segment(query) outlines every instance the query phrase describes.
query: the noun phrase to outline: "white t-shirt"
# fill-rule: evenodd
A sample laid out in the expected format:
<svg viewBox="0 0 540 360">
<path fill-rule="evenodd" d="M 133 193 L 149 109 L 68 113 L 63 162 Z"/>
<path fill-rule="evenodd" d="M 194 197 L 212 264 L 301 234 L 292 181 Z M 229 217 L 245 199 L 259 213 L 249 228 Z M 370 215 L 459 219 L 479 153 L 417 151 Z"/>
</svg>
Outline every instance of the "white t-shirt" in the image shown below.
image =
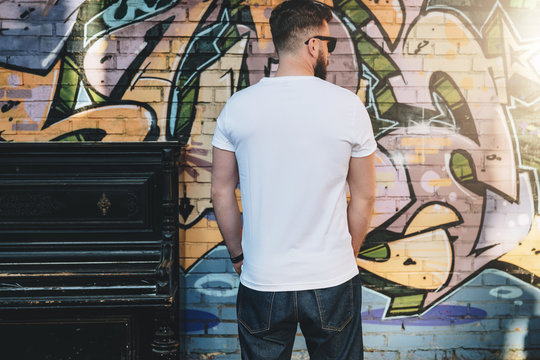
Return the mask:
<svg viewBox="0 0 540 360">
<path fill-rule="evenodd" d="M 285 76 L 287 77 L 264 78 L 257 84 L 236 93 L 230 98 L 219 116 L 212 144 L 217 148 L 234 152 L 238 163 L 243 214 L 242 246 L 244 258 L 240 280 L 247 287 L 261 291 L 296 291 L 336 286 L 354 277 L 358 272 L 347 221 L 346 178 L 351 157 L 362 157 L 372 154 L 376 148 L 369 116 L 362 103 L 354 93 L 318 78 L 309 76 Z"/>
</svg>

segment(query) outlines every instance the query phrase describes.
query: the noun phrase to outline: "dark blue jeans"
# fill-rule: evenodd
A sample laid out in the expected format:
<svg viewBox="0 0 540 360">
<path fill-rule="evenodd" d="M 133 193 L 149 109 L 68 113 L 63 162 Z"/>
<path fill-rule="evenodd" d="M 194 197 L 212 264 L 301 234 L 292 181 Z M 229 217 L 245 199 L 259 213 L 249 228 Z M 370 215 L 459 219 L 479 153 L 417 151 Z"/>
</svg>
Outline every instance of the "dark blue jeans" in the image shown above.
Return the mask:
<svg viewBox="0 0 540 360">
<path fill-rule="evenodd" d="M 352 279 L 338 286 L 321 289 L 299 291 L 267 292 L 256 291 L 240 284 L 237 299 L 237 312 L 240 344 L 242 353 L 242 359 L 251 360 L 290 360 L 298 322 L 304 337 L 311 360 L 363 360 L 363 347 L 361 321 L 361 283 L 358 275 Z"/>
</svg>

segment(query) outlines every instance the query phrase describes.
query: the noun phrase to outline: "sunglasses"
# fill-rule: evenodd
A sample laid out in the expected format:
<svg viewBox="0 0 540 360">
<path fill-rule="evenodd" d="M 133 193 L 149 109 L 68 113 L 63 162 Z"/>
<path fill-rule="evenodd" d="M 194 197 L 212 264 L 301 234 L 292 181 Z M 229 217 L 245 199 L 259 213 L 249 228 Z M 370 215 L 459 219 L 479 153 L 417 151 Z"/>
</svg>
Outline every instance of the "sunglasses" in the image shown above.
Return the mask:
<svg viewBox="0 0 540 360">
<path fill-rule="evenodd" d="M 325 36 L 313 36 L 303 43 L 307 45 L 311 39 L 315 38 L 316 39 L 327 41 L 327 46 L 329 54 L 330 53 L 334 51 L 337 43 L 337 38 L 333 37 Z"/>
</svg>

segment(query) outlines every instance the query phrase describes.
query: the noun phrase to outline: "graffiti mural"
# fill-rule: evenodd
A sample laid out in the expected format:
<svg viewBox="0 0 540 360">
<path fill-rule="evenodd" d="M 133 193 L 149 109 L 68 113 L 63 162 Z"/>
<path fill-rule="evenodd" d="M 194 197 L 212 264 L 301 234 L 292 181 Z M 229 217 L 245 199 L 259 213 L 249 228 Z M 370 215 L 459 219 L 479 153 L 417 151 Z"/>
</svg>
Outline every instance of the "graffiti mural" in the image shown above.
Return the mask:
<svg viewBox="0 0 540 360">
<path fill-rule="evenodd" d="M 509 14 L 500 3 L 494 2 L 482 22 L 473 23 L 465 15 L 465 10 L 455 8 L 448 4 L 423 3 L 422 7 L 404 3 L 399 14 L 402 36 L 391 36 L 384 19 L 366 5 L 346 3 L 334 5 L 360 32 L 373 49 L 377 49 L 373 64 L 363 63 L 363 76 L 367 81 L 366 102 L 374 120 L 379 146 L 377 175 L 385 178 L 378 182 L 378 198 L 374 226 L 358 259 L 359 266 L 365 271 L 364 280 L 390 297 L 391 301 L 385 316 L 417 315 L 421 313 L 488 267 L 505 267 L 495 261 L 517 250 L 534 223 L 537 169 L 520 162 L 520 145 L 510 107 L 518 101 L 528 105 L 538 99 L 538 65 L 529 61 L 539 53 L 538 43 L 520 40 L 519 29 L 512 28 Z M 526 74 L 531 74 L 518 96 L 511 92 L 513 81 L 524 81 Z M 377 66 L 375 59 L 384 58 L 388 66 Z"/>
<path fill-rule="evenodd" d="M 329 29 L 339 40 L 328 69 L 328 80 L 356 93 L 366 104 L 377 139 L 377 197 L 371 230 L 357 260 L 366 290 L 384 298 L 386 303 L 364 313 L 367 324 L 399 322 L 402 317 L 410 320 L 401 324 L 417 324 L 421 315 L 425 324 L 448 325 L 436 314 L 462 314 L 464 308 L 447 302 L 465 292 L 484 273 L 490 279 L 504 273 L 516 283 L 528 283 L 528 299 L 540 285 L 539 172 L 540 102 L 540 2 L 536 0 L 485 0 L 478 2 L 447 0 L 328 0 L 335 13 Z M 210 201 L 211 143 L 216 119 L 225 101 L 234 93 L 274 73 L 278 64 L 267 20 L 273 7 L 266 1 L 209 0 L 37 0 L 30 2 L 0 0 L 0 141 L 177 141 L 186 147 L 181 159 L 180 208 L 182 267 L 187 279 L 197 279 L 186 286 L 207 299 L 232 298 L 235 281 L 231 268 L 210 266 L 215 256 L 226 258 Z M 206 325 L 191 321 L 186 332 L 223 326 L 220 311 L 206 311 L 199 298 L 186 317 L 200 317 Z M 481 320 L 489 316 L 485 308 L 474 306 L 465 312 Z M 515 291 L 503 284 L 495 292 Z"/>
</svg>

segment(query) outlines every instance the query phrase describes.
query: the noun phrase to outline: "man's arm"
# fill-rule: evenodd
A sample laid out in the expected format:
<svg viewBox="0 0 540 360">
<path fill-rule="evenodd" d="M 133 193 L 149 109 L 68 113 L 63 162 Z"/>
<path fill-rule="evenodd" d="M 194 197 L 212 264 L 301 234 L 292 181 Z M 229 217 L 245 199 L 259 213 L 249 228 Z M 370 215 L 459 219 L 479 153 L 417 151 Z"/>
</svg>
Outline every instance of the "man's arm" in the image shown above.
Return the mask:
<svg viewBox="0 0 540 360">
<path fill-rule="evenodd" d="M 223 150 L 213 147 L 213 160 L 211 186 L 211 193 L 214 210 L 220 231 L 225 241 L 228 250 L 231 257 L 236 257 L 242 254 L 241 240 L 242 234 L 241 216 L 236 197 L 235 192 L 239 179 L 237 163 L 236 157 L 234 152 Z M 235 271 L 240 275 L 243 261 L 233 264 Z"/>
<path fill-rule="evenodd" d="M 351 157 L 347 179 L 349 185 L 350 195 L 350 200 L 347 212 L 349 231 L 352 237 L 352 244 L 355 257 L 357 256 L 368 230 L 373 210 L 375 199 L 375 188 L 376 184 L 375 177 L 375 156 L 372 154 L 365 157 Z"/>
</svg>

